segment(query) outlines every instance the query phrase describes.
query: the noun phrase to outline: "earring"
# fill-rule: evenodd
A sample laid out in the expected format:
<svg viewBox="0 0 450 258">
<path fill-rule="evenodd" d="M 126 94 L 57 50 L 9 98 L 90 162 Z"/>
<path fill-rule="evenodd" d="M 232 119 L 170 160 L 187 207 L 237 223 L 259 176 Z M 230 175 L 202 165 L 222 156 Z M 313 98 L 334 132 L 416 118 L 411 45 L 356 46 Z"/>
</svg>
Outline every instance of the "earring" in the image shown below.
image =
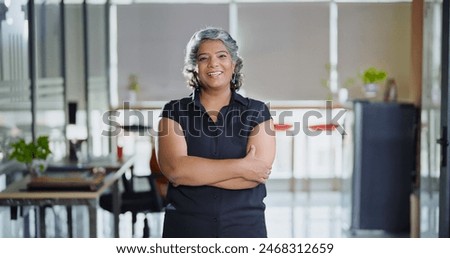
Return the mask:
<svg viewBox="0 0 450 258">
<path fill-rule="evenodd" d="M 236 73 L 234 73 L 232 77 L 231 83 L 234 85 L 236 84 Z"/>
</svg>

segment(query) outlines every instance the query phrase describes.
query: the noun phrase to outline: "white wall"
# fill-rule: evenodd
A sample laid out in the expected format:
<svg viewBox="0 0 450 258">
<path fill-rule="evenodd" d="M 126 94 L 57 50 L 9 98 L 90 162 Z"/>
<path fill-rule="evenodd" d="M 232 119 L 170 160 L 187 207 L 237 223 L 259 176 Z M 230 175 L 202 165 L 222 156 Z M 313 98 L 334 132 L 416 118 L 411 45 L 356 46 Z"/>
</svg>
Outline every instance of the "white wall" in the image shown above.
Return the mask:
<svg viewBox="0 0 450 258">
<path fill-rule="evenodd" d="M 375 66 L 378 68 L 385 69 L 389 77 L 395 78 L 399 89 L 399 98 L 403 100 L 411 100 L 410 90 L 411 52 L 411 6 L 409 3 L 383 4 L 370 4 L 339 4 L 339 62 L 338 69 L 341 81 L 342 83 L 346 78 L 354 76 L 359 72 L 371 66 Z"/>
<path fill-rule="evenodd" d="M 137 73 L 141 87 L 141 91 L 137 99 L 142 101 L 153 100 L 168 100 L 183 97 L 190 93 L 186 85 L 182 70 L 184 60 L 185 46 L 194 32 L 207 26 L 217 26 L 228 30 L 228 5 L 188 4 L 136 4 L 134 5 L 119 5 L 117 9 L 118 23 L 118 74 L 119 102 L 127 98 L 126 89 L 129 73 Z"/>
<path fill-rule="evenodd" d="M 322 100 L 329 97 L 329 92 L 322 85 L 321 81 L 329 76 L 325 67 L 329 62 L 329 7 L 327 3 L 248 3 L 238 5 L 238 34 L 237 38 L 241 54 L 244 59 L 244 88 L 248 96 L 266 100 Z M 131 73 L 137 73 L 143 89 L 137 100 L 167 100 L 185 96 L 189 93 L 181 73 L 185 45 L 194 31 L 207 25 L 219 26 L 228 29 L 229 5 L 205 4 L 135 4 L 118 6 L 118 67 L 119 97 L 122 101 L 126 96 L 127 77 Z M 396 78 L 400 88 L 400 99 L 409 99 L 410 48 L 411 40 L 410 3 L 345 4 L 338 3 L 338 68 L 341 84 L 350 76 L 356 76 L 359 71 L 370 66 L 375 66 L 387 70 L 388 74 Z"/>
<path fill-rule="evenodd" d="M 273 100 L 322 99 L 327 96 L 327 89 L 321 86 L 321 79 L 328 78 L 325 66 L 329 59 L 329 9 L 327 3 L 303 3 L 285 4 L 243 4 L 238 6 L 239 41 L 242 49 L 241 53 L 244 59 L 244 86 L 248 96 L 264 99 Z"/>
</svg>

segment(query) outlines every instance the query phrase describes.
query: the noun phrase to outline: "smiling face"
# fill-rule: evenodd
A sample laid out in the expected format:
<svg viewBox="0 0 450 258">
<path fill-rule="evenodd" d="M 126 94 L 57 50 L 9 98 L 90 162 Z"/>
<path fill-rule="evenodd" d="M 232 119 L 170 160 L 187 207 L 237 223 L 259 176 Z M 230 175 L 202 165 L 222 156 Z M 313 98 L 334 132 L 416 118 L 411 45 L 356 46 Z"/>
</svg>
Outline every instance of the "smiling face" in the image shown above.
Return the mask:
<svg viewBox="0 0 450 258">
<path fill-rule="evenodd" d="M 200 45 L 198 50 L 197 59 L 197 69 L 198 77 L 202 87 L 206 88 L 215 89 L 230 88 L 230 82 L 235 68 L 235 64 L 232 60 L 231 55 L 221 40 L 204 40 Z"/>
</svg>

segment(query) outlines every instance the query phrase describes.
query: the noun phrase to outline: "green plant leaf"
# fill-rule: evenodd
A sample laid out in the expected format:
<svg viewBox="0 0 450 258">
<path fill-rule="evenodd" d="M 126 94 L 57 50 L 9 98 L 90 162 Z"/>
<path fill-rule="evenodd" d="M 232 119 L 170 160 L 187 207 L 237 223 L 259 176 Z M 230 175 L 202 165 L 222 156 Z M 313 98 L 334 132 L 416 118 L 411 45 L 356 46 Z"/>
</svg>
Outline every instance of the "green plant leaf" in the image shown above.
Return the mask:
<svg viewBox="0 0 450 258">
<path fill-rule="evenodd" d="M 44 159 L 45 160 L 51 152 L 49 146 L 49 141 L 47 136 L 39 136 L 37 140 L 37 145 L 35 145 L 35 158 L 42 159 Z"/>
<path fill-rule="evenodd" d="M 10 158 L 22 163 L 29 164 L 31 163 L 33 159 L 40 159 L 45 160 L 52 153 L 49 147 L 49 143 L 48 136 L 40 136 L 36 141 L 36 143 L 32 142 L 26 143 L 24 139 L 20 139 L 16 142 L 11 144 L 12 150 L 11 155 L 10 153 Z"/>
<path fill-rule="evenodd" d="M 387 75 L 387 73 L 383 70 L 378 70 L 372 66 L 364 71 L 362 75 L 362 79 L 364 84 L 378 83 L 382 82 L 386 79 Z"/>
</svg>

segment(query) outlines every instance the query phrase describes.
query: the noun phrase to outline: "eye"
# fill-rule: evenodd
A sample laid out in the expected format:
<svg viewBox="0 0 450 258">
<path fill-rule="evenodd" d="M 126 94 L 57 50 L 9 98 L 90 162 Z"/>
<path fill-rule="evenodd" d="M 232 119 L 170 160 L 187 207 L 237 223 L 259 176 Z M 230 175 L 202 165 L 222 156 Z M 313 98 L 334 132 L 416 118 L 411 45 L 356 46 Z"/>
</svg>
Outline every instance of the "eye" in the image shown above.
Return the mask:
<svg viewBox="0 0 450 258">
<path fill-rule="evenodd" d="M 202 62 L 208 59 L 205 57 L 198 57 L 197 60 L 198 62 Z"/>
<path fill-rule="evenodd" d="M 227 55 L 225 54 L 220 54 L 219 57 L 220 58 L 222 59 L 227 57 Z"/>
</svg>

